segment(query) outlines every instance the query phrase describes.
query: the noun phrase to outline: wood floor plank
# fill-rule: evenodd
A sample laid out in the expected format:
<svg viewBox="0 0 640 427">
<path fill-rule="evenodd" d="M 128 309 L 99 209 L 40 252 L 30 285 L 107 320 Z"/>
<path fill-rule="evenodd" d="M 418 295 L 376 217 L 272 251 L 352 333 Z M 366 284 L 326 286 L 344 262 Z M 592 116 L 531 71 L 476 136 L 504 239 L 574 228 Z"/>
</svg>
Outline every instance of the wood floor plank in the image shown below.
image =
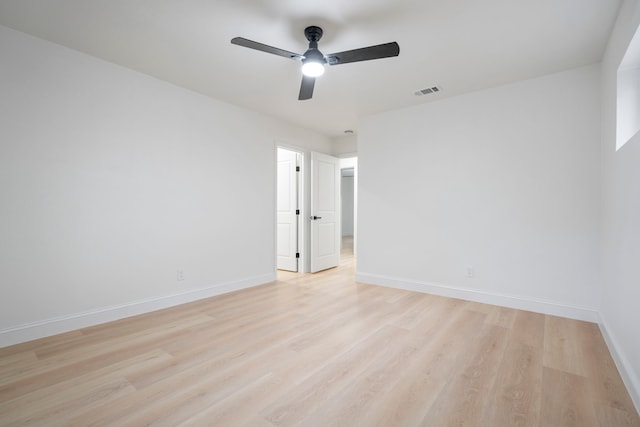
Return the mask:
<svg viewBox="0 0 640 427">
<path fill-rule="evenodd" d="M 588 355 L 586 351 L 587 347 L 583 341 L 584 335 L 579 333 L 581 326 L 584 322 L 569 319 L 565 319 L 554 316 L 546 316 L 545 323 L 544 362 L 544 366 L 580 376 L 587 376 L 588 372 L 588 367 L 586 366 Z"/>
<path fill-rule="evenodd" d="M 49 345 L 56 345 L 62 342 L 73 340 L 77 337 L 83 337 L 83 330 L 75 330 L 56 335 L 13 345 L 8 347 L 0 348 L 0 359 L 4 359 L 9 356 L 22 352 L 34 351 L 36 349 L 46 348 Z"/>
<path fill-rule="evenodd" d="M 40 426 L 67 425 L 67 420 L 77 412 L 90 407 L 98 401 L 102 403 L 108 402 L 123 396 L 132 396 L 135 390 L 124 378 L 110 378 L 87 381 L 82 388 L 75 388 L 63 393 L 47 396 L 46 405 L 39 404 L 31 408 L 18 409 L 11 407 L 2 413 L 2 425 L 26 425 L 31 426 L 36 425 Z"/>
<path fill-rule="evenodd" d="M 511 331 L 511 339 L 528 346 L 542 350 L 544 345 L 545 329 L 545 320 L 546 316 L 542 314 L 518 310 Z"/>
<path fill-rule="evenodd" d="M 610 425 L 630 425 L 640 427 L 640 417 L 633 417 L 629 415 L 635 413 L 635 407 L 626 389 L 615 364 L 597 325 L 590 323 L 583 323 L 578 331 L 582 336 L 581 340 L 586 347 L 585 352 L 587 356 L 585 362 L 587 369 L 592 399 L 598 412 L 598 418 L 604 415 L 603 419 L 612 418 L 620 418 L 624 413 L 624 422 Z"/>
<path fill-rule="evenodd" d="M 20 375 L 20 372 L 30 372 L 39 362 L 34 351 L 32 350 L 26 350 L 0 357 L 0 385 L 3 381 L 7 381 L 11 378 L 15 378 Z"/>
<path fill-rule="evenodd" d="M 587 378 L 560 370 L 544 367 L 543 372 L 542 392 L 543 398 L 540 417 L 542 426 L 553 425 L 572 427 L 581 427 L 598 426 L 599 422 L 593 405 L 588 398 L 590 393 Z"/>
<path fill-rule="evenodd" d="M 301 425 L 345 425 L 354 426 L 361 422 L 362 415 L 375 409 L 375 398 L 381 394 L 385 388 L 393 385 L 399 379 L 397 374 L 418 351 L 410 336 L 406 334 L 407 343 L 389 348 L 388 352 L 381 353 L 366 369 L 358 375 L 338 393 L 313 412 L 309 414 L 302 420 Z"/>
<path fill-rule="evenodd" d="M 183 333 L 185 327 L 207 321 L 209 316 L 199 315 L 189 319 L 164 325 L 156 325 L 148 330 L 142 330 L 123 338 L 113 337 L 101 344 L 95 343 L 86 346 L 78 346 L 54 357 L 43 360 L 29 371 L 22 370 L 0 382 L 0 400 L 8 400 L 41 387 L 56 383 L 78 375 L 116 363 L 120 361 L 156 348 L 162 343 Z"/>
<path fill-rule="evenodd" d="M 241 426 L 341 425 L 358 426 L 471 425 L 496 426 L 640 426 L 640 419 L 596 324 L 460 300 L 354 282 L 355 260 L 346 253 L 341 266 L 318 274 L 279 273 L 275 282 L 143 315 L 0 349 L 0 426 L 61 426 L 218 425 Z"/>
<path fill-rule="evenodd" d="M 441 426 L 452 425 L 482 425 L 496 377 L 507 344 L 508 330 L 498 326 L 487 324 L 481 330 L 477 331 L 478 335 L 462 363 L 453 375 L 423 419 L 421 424 L 426 426 L 435 425 Z"/>
<path fill-rule="evenodd" d="M 484 314 L 468 310 L 451 311 L 451 307 L 461 304 L 459 300 L 441 298 L 429 311 L 430 316 L 423 319 L 424 328 L 416 328 L 411 335 L 419 349 L 418 353 L 397 372 L 397 382 L 393 383 L 374 399 L 368 411 L 362 413 L 357 425 L 377 425 L 381 426 L 400 425 L 419 425 L 450 379 L 456 373 L 456 366 L 461 365 L 466 355 L 464 351 L 468 344 L 461 337 L 475 336 L 478 326 L 482 324 L 486 316 Z"/>
<path fill-rule="evenodd" d="M 640 420 L 631 412 L 614 408 L 614 407 L 602 405 L 597 405 L 595 409 L 597 414 L 598 425 L 602 426 L 621 427 L 636 427 L 640 426 Z"/>
<path fill-rule="evenodd" d="M 189 336 L 192 340 L 180 339 L 181 349 L 171 345 L 166 345 L 162 348 L 174 357 L 162 365 L 156 365 L 127 376 L 128 380 L 138 388 L 142 389 L 173 375 L 179 375 L 184 372 L 203 363 L 229 358 L 241 357 L 256 348 L 264 348 L 270 344 L 280 342 L 279 337 L 295 335 L 290 328 L 280 328 L 274 323 L 271 333 L 267 328 L 257 330 L 240 337 L 236 335 L 223 337 L 217 336 L 213 338 L 197 334 Z M 296 317 L 292 316 L 285 320 L 293 321 L 293 326 L 301 323 L 295 323 Z M 215 329 L 214 325 L 210 325 L 210 329 Z M 212 342 L 217 343 L 212 346 Z"/>
<path fill-rule="evenodd" d="M 518 310 L 506 307 L 493 306 L 493 309 L 489 313 L 486 321 L 487 323 L 506 328 L 511 328 L 515 320 Z"/>
<path fill-rule="evenodd" d="M 334 357 L 328 364 L 291 390 L 292 395 L 298 396 L 293 400 L 288 396 L 267 407 L 261 414 L 274 425 L 285 426 L 295 425 L 315 411 L 324 403 L 339 392 L 354 378 L 363 371 L 380 356 L 392 350 L 393 346 L 398 343 L 407 332 L 395 327 L 388 326 L 380 330 L 339 357 Z"/>
<path fill-rule="evenodd" d="M 486 410 L 483 424 L 494 426 L 538 426 L 542 395 L 542 379 L 543 369 L 541 348 L 533 347 L 526 345 L 514 340 L 507 345 L 502 362 L 496 376 L 495 384 L 491 393 L 491 401 Z"/>
<path fill-rule="evenodd" d="M 63 424 L 70 418 L 86 412 L 100 405 L 108 404 L 120 397 L 126 398 L 137 391 L 125 378 L 128 373 L 160 363 L 169 358 L 168 354 L 160 350 L 154 350 L 149 352 L 91 372 L 33 391 L 11 400 L 0 403 L 0 411 L 3 415 L 2 422 L 16 422 L 32 424 L 55 425 L 55 423 Z"/>
<path fill-rule="evenodd" d="M 545 315 L 523 311 L 516 311 L 509 334 L 509 342 L 506 348 L 504 356 L 496 377 L 494 388 L 491 393 L 492 400 L 487 409 L 484 421 L 486 425 L 533 426 L 539 425 L 539 417 L 542 395 L 543 351 Z"/>
<path fill-rule="evenodd" d="M 264 407 L 270 404 L 276 399 L 286 393 L 283 380 L 274 374 L 269 373 L 243 388 L 231 394 L 200 411 L 195 413 L 180 423 L 179 426 L 197 426 L 210 425 L 231 426 L 256 425 L 256 413 L 245 409 L 253 407 L 256 408 Z M 273 426 L 273 424 L 261 417 L 263 425 Z"/>
</svg>

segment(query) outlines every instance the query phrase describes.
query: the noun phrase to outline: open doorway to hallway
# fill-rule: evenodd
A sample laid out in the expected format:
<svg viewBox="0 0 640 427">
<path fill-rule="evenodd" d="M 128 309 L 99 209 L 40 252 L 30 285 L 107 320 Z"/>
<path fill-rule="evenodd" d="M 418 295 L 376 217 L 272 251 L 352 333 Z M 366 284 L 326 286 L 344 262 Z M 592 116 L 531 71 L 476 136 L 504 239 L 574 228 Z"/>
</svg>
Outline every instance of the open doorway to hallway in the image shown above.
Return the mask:
<svg viewBox="0 0 640 427">
<path fill-rule="evenodd" d="M 333 277 L 336 275 L 343 277 L 349 277 L 353 278 L 355 274 L 357 247 L 357 157 L 340 158 L 340 214 L 340 259 L 337 267 L 312 274 L 318 275 L 318 280 L 322 277 Z M 301 278 L 304 270 L 301 268 L 296 272 L 286 271 L 282 269 L 278 269 L 277 276 L 279 280 L 289 280 L 297 277 Z"/>
<path fill-rule="evenodd" d="M 348 256 L 353 256 L 354 242 L 354 230 L 355 216 L 354 209 L 355 205 L 354 200 L 354 168 L 343 168 L 341 171 L 341 257 Z"/>
<path fill-rule="evenodd" d="M 341 178 L 341 224 L 342 254 L 346 256 L 350 255 L 355 257 L 357 253 L 357 158 L 358 157 L 340 158 Z"/>
</svg>

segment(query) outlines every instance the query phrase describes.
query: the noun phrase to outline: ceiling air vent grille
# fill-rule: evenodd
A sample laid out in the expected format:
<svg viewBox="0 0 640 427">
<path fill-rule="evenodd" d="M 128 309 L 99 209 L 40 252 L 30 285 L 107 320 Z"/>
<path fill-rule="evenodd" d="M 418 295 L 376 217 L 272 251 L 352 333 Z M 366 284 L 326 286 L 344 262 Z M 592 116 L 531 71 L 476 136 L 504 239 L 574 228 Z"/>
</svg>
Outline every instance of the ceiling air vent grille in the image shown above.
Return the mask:
<svg viewBox="0 0 640 427">
<path fill-rule="evenodd" d="M 416 96 L 420 96 L 435 93 L 440 92 L 441 90 L 439 86 L 436 85 L 434 86 L 419 90 L 414 93 Z"/>
</svg>

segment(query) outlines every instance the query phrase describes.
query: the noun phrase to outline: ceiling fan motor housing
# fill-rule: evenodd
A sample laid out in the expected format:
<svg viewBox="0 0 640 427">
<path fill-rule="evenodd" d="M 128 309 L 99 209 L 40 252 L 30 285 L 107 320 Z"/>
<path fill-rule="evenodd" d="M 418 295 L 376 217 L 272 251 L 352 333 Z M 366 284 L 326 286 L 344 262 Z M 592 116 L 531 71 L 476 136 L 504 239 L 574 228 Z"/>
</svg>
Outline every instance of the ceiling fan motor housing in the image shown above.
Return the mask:
<svg viewBox="0 0 640 427">
<path fill-rule="evenodd" d="M 323 34 L 323 30 L 317 26 L 310 26 L 304 29 L 305 36 L 309 42 L 309 48 L 304 54 L 303 63 L 312 62 L 321 64 L 325 64 L 326 62 L 324 55 L 318 49 L 318 42 L 321 38 Z"/>
<path fill-rule="evenodd" d="M 306 39 L 310 42 L 316 42 L 316 43 L 321 39 L 323 34 L 323 30 L 320 27 L 316 26 L 310 26 L 305 28 L 304 32 Z"/>
</svg>

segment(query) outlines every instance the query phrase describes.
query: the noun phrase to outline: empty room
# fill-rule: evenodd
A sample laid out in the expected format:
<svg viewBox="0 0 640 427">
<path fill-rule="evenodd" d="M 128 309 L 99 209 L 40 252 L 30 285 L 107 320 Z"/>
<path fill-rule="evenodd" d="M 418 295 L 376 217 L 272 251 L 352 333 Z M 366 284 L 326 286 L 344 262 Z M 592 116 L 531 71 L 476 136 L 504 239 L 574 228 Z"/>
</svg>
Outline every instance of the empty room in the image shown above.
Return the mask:
<svg viewBox="0 0 640 427">
<path fill-rule="evenodd" d="M 640 424 L 640 0 L 548 0 L 523 2 L 454 0 L 299 1 L 207 0 L 190 1 L 0 0 L 0 426 L 628 426 Z"/>
</svg>

